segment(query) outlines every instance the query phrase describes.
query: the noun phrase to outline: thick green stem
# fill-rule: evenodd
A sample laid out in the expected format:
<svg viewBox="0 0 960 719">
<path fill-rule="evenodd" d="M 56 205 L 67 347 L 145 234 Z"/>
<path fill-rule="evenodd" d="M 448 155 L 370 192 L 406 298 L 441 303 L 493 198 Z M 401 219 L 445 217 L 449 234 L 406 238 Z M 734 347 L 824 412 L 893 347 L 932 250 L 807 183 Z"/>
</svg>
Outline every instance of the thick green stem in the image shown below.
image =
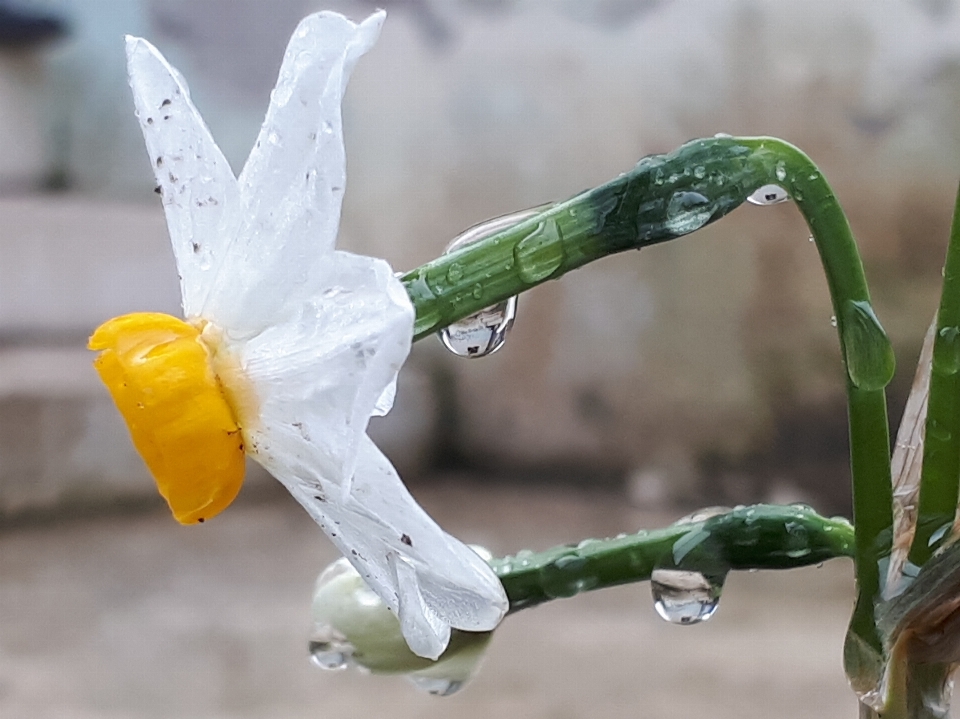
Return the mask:
<svg viewBox="0 0 960 719">
<path fill-rule="evenodd" d="M 732 211 L 763 183 L 770 181 L 768 170 L 758 165 L 751 149 L 732 137 L 692 141 L 668 155 L 645 157 L 633 169 L 606 184 L 555 205 L 526 220 L 453 253 L 438 258 L 402 276 L 416 310 L 415 339 L 419 339 L 477 311 L 610 254 L 640 248 L 686 235 Z"/>
<path fill-rule="evenodd" d="M 943 288 L 937 318 L 937 330 L 934 345 L 924 443 L 917 526 L 909 557 L 913 565 L 922 566 L 950 534 L 949 529 L 954 520 L 960 485 L 960 192 L 958 192 L 944 269 Z"/>
<path fill-rule="evenodd" d="M 785 187 L 807 221 L 822 260 L 834 308 L 845 370 L 849 415 L 859 597 L 852 624 L 861 641 L 879 653 L 882 646 L 873 621 L 873 607 L 880 597 L 881 563 L 889 553 L 892 512 L 889 441 L 884 388 L 894 373 L 893 350 L 873 311 L 859 255 L 848 223 L 828 183 L 810 159 L 795 147 L 777 139 L 719 137 L 692 141 L 669 154 L 645 158 L 632 170 L 606 184 L 558 204 L 522 222 L 405 274 L 403 280 L 417 310 L 415 340 L 481 309 L 606 255 L 646 246 L 686 235 L 727 214 L 766 183 Z"/>
<path fill-rule="evenodd" d="M 649 579 L 654 569 L 665 566 L 708 574 L 725 573 L 729 570 L 783 569 L 809 565 L 854 553 L 854 530 L 844 518 L 826 518 L 803 506 L 756 505 L 733 509 L 697 522 L 675 524 L 665 528 L 607 539 L 589 539 L 576 544 L 559 546 L 539 553 L 525 552 L 491 561 L 510 599 L 511 612 L 542 603 L 551 599 L 572 596 L 581 592 Z"/>
</svg>

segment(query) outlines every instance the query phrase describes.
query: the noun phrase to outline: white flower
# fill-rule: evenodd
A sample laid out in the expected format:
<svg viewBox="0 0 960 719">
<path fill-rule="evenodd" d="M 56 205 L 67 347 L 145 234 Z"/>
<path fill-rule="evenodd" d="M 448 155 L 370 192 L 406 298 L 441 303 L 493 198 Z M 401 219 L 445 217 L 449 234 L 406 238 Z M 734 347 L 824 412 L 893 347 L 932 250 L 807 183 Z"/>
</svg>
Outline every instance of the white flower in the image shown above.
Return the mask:
<svg viewBox="0 0 960 719">
<path fill-rule="evenodd" d="M 404 637 L 417 655 L 436 659 L 446 647 L 452 627 L 469 631 L 491 631 L 504 615 L 508 600 L 495 574 L 477 554 L 441 530 L 411 498 L 392 466 L 365 433 L 369 417 L 389 410 L 396 376 L 411 345 L 414 312 L 405 290 L 385 261 L 334 250 L 345 178 L 340 104 L 351 70 L 377 38 L 385 15 L 381 11 L 358 25 L 334 13 L 317 13 L 302 20 L 289 43 L 261 132 L 238 180 L 191 102 L 185 81 L 145 39 L 127 37 L 128 66 L 138 115 L 162 200 L 180 276 L 185 322 L 162 314 L 130 315 L 107 322 L 91 337 L 90 348 L 103 351 L 96 363 L 175 516 L 184 523 L 202 522 L 228 505 L 240 487 L 244 451 L 278 478 L 318 523 L 384 602 L 399 616 Z"/>
</svg>

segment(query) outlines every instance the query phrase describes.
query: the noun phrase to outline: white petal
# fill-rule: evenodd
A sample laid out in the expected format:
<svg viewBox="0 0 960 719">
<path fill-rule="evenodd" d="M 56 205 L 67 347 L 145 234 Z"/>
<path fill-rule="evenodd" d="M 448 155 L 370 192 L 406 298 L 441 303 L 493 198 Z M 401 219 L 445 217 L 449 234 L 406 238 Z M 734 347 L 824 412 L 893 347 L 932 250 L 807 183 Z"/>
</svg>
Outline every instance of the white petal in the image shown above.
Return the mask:
<svg viewBox="0 0 960 719">
<path fill-rule="evenodd" d="M 389 413 L 393 406 L 395 400 L 397 387 L 396 378 L 383 390 L 375 405 L 371 415 L 381 417 Z"/>
<path fill-rule="evenodd" d="M 210 289 L 213 277 L 221 263 L 227 246 L 239 227 L 240 211 L 240 193 L 236 178 L 190 99 L 188 90 L 180 75 L 148 41 L 127 35 L 126 44 L 129 77 L 138 117 L 160 191 L 180 276 L 184 311 L 186 316 L 198 315 Z"/>
<path fill-rule="evenodd" d="M 336 238 L 345 183 L 345 162 L 341 116 L 341 100 L 355 62 L 376 42 L 385 13 L 379 11 L 358 25 L 337 14 L 324 12 L 309 16 L 301 22 L 289 43 L 261 132 L 240 176 L 244 220 L 228 265 L 223 270 L 209 302 L 209 316 L 222 317 L 222 323 L 237 332 L 252 334 L 275 321 L 283 298 L 310 286 L 324 254 L 332 250 Z"/>
<path fill-rule="evenodd" d="M 257 421 L 266 428 L 286 426 L 321 455 L 326 473 L 350 480 L 358 444 L 382 394 L 393 382 L 411 347 L 414 310 L 404 289 L 386 262 L 335 250 L 327 256 L 313 296 L 299 300 L 296 295 L 286 298 L 282 313 L 286 320 L 234 346 L 245 376 L 253 383 L 258 399 L 259 419 L 241 418 L 245 431 L 251 435 L 246 444 L 251 451 L 264 452 L 268 450 L 255 436 Z"/>
<path fill-rule="evenodd" d="M 299 455 L 278 451 L 255 458 L 285 484 L 380 597 L 400 617 L 401 629 L 412 652 L 435 660 L 447 646 L 451 627 L 469 631 L 493 630 L 507 611 L 507 597 L 496 575 L 478 554 L 440 529 L 410 496 L 392 466 L 366 435 L 360 444 L 356 469 L 348 496 L 338 496 L 340 485 L 337 477 L 328 477 L 322 464 L 311 464 L 310 452 L 302 451 Z M 285 428 L 263 433 L 277 440 L 275 447 L 290 448 Z"/>
</svg>

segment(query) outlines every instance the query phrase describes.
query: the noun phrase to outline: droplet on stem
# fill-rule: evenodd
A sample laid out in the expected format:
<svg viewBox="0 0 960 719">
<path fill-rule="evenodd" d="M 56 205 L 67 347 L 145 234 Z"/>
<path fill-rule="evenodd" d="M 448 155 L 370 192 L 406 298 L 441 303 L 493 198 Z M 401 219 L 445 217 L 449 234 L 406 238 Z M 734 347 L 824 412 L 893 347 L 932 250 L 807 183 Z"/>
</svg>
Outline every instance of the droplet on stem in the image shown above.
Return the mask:
<svg viewBox="0 0 960 719">
<path fill-rule="evenodd" d="M 754 205 L 763 206 L 778 204 L 789 199 L 789 194 L 786 190 L 779 186 L 774 184 L 760 186 L 752 195 L 748 196 L 747 201 Z"/>
<path fill-rule="evenodd" d="M 453 323 L 440 331 L 440 338 L 444 346 L 452 353 L 462 357 L 475 358 L 490 355 L 502 347 L 516 317 L 517 297 L 514 296 Z M 540 209 L 528 209 L 490 220 L 467 230 L 452 241 L 445 250 L 445 254 L 451 253 L 519 222 L 537 213 Z M 453 263 L 446 277 L 452 282 L 460 280 L 465 272 L 459 263 Z M 482 298 L 483 286 L 477 282 L 470 293 L 477 299 Z"/>
<path fill-rule="evenodd" d="M 704 226 L 710 219 L 713 214 L 714 208 L 707 197 L 698 192 L 686 191 L 680 191 L 673 194 L 667 206 L 665 225 L 667 229 L 678 235 L 690 233 Z"/>
<path fill-rule="evenodd" d="M 695 624 L 710 619 L 718 608 L 723 582 L 712 581 L 700 572 L 680 569 L 659 569 L 652 571 L 650 582 L 655 609 L 660 617 L 669 622 L 682 625 Z"/>
</svg>

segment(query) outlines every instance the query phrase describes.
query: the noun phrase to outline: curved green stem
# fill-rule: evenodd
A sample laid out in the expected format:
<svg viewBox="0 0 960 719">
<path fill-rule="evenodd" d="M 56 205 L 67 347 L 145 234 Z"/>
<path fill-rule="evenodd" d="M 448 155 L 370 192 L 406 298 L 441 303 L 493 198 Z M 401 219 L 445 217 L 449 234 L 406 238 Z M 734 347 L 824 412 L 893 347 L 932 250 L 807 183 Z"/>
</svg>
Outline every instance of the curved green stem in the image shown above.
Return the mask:
<svg viewBox="0 0 960 719">
<path fill-rule="evenodd" d="M 588 539 L 577 544 L 559 546 L 539 553 L 523 552 L 491 562 L 507 592 L 512 612 L 558 598 L 572 596 L 580 592 L 647 580 L 656 568 L 667 566 L 709 574 L 726 574 L 727 570 L 783 569 L 816 564 L 825 560 L 854 554 L 854 529 L 844 518 L 825 518 L 805 506 L 755 505 L 737 508 L 701 521 L 671 525 L 665 528 L 607 539 Z"/>
<path fill-rule="evenodd" d="M 604 185 L 584 193 L 458 251 L 439 258 L 404 275 L 403 280 L 417 311 L 415 340 L 479 310 L 606 255 L 646 246 L 686 235 L 732 211 L 764 184 L 778 184 L 787 190 L 805 218 L 819 250 L 834 307 L 846 376 L 849 416 L 859 597 L 851 627 L 868 646 L 879 652 L 882 646 L 873 620 L 873 608 L 880 595 L 882 561 L 889 552 L 892 515 L 889 439 L 884 388 L 893 375 L 894 361 L 891 345 L 873 312 L 860 258 L 848 223 L 828 183 L 805 153 L 778 139 L 717 137 L 693 141 L 666 155 L 646 157 L 630 171 Z"/>
</svg>

